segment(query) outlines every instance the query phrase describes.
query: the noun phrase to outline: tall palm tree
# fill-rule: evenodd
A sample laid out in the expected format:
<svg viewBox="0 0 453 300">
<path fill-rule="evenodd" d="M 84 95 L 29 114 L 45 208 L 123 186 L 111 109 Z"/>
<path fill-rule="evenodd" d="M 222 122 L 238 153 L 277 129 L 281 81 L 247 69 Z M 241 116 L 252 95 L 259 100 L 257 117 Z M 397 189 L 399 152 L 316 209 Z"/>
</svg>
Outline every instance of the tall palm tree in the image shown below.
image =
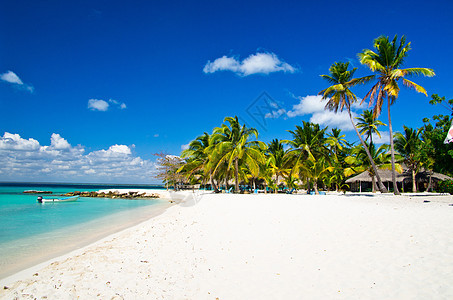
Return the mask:
<svg viewBox="0 0 453 300">
<path fill-rule="evenodd" d="M 325 107 L 325 108 L 337 112 L 339 108 L 341 112 L 345 106 L 347 110 L 353 127 L 363 147 L 364 147 L 375 173 L 377 177 L 379 189 L 382 193 L 386 193 L 387 191 L 381 180 L 374 162 L 369 151 L 354 122 L 351 111 L 351 104 L 357 101 L 357 97 L 350 89 L 351 87 L 368 82 L 373 78 L 372 76 L 357 78 L 352 78 L 357 68 L 353 68 L 352 70 L 348 70 L 350 63 L 336 62 L 329 68 L 329 75 L 321 75 L 321 77 L 331 83 L 332 85 L 319 93 L 323 95 L 322 99 L 329 99 Z"/>
<path fill-rule="evenodd" d="M 194 140 L 189 143 L 189 148 L 181 152 L 181 157 L 186 159 L 186 163 L 179 168 L 178 172 L 183 173 L 188 178 L 194 177 L 196 175 L 200 176 L 202 182 L 206 181 L 207 174 L 208 174 L 211 185 L 215 192 L 219 191 L 218 190 L 213 178 L 212 174 L 212 170 L 208 169 L 207 166 L 210 159 L 210 154 L 208 150 L 210 145 L 211 139 L 208 133 L 204 132 L 204 135 L 199 136 Z"/>
<path fill-rule="evenodd" d="M 406 39 L 403 35 L 399 41 L 396 34 L 394 38 L 391 42 L 387 36 L 381 36 L 374 40 L 374 47 L 376 52 L 367 48 L 358 54 L 361 63 L 369 67 L 372 72 L 376 72 L 375 78 L 377 82 L 363 99 L 362 102 L 369 98 L 370 105 L 375 102 L 374 107 L 374 113 L 375 119 L 380 114 L 385 98 L 387 99 L 388 111 L 388 115 L 392 168 L 392 178 L 394 189 L 394 194 L 400 195 L 396 184 L 395 163 L 395 158 L 391 117 L 390 110 L 391 105 L 395 102 L 398 97 L 400 89 L 397 83 L 401 80 L 404 85 L 428 96 L 426 90 L 421 86 L 405 78 L 408 76 L 422 75 L 431 77 L 435 75 L 434 70 L 427 68 L 408 68 L 402 69 L 401 67 L 410 49 L 410 42 L 406 44 Z"/>
<path fill-rule="evenodd" d="M 416 175 L 420 168 L 422 163 L 422 159 L 421 146 L 420 134 L 422 129 L 414 129 L 404 126 L 404 134 L 397 132 L 394 137 L 394 142 L 395 148 L 398 152 L 403 158 L 405 163 L 410 170 L 412 177 L 412 191 L 417 193 Z"/>
<path fill-rule="evenodd" d="M 324 164 L 323 163 L 329 160 L 329 151 L 326 137 L 325 136 L 326 128 L 321 129 L 319 124 L 303 121 L 303 126 L 297 126 L 295 131 L 287 130 L 293 135 L 293 140 L 285 140 L 281 142 L 291 145 L 291 148 L 287 151 L 288 162 L 292 167 L 290 171 L 293 174 L 298 174 L 300 179 L 302 177 L 307 177 L 313 180 L 317 180 L 322 172 Z M 325 159 L 321 163 L 320 161 L 321 157 Z"/>
<path fill-rule="evenodd" d="M 286 165 L 287 156 L 283 147 L 283 143 L 277 139 L 273 139 L 268 145 L 268 147 L 265 153 L 267 158 L 267 164 L 272 172 L 275 176 L 275 181 L 278 185 L 279 177 L 288 173 L 288 169 Z M 278 193 L 277 189 L 273 192 Z"/>
<path fill-rule="evenodd" d="M 254 128 L 248 128 L 244 125 L 241 126 L 236 115 L 235 117 L 226 117 L 223 122 L 228 122 L 228 125 L 223 123 L 221 127 L 215 128 L 211 137 L 212 157 L 212 162 L 210 166 L 214 168 L 213 173 L 216 174 L 219 169 L 225 164 L 227 164 L 227 171 L 234 170 L 235 184 L 235 191 L 239 193 L 239 171 L 240 165 L 246 165 L 252 174 L 259 174 L 259 164 L 264 163 L 264 157 L 261 150 L 266 148 L 266 145 L 260 141 L 248 141 L 253 135 L 258 138 L 258 131 Z"/>
<path fill-rule="evenodd" d="M 386 126 L 386 124 L 375 118 L 373 112 L 370 110 L 364 110 L 360 117 L 355 117 L 358 121 L 357 125 L 357 128 L 360 128 L 360 134 L 365 134 L 366 138 L 366 141 L 370 140 L 370 144 L 373 143 L 372 134 L 376 134 L 381 139 L 381 135 L 379 130 L 378 129 L 379 126 Z"/>
<path fill-rule="evenodd" d="M 331 152 L 335 155 L 337 155 L 339 151 L 341 151 L 347 144 L 347 142 L 345 138 L 345 135 L 341 133 L 341 129 L 336 128 L 332 128 L 330 133 L 327 133 L 327 142 L 330 147 Z"/>
</svg>

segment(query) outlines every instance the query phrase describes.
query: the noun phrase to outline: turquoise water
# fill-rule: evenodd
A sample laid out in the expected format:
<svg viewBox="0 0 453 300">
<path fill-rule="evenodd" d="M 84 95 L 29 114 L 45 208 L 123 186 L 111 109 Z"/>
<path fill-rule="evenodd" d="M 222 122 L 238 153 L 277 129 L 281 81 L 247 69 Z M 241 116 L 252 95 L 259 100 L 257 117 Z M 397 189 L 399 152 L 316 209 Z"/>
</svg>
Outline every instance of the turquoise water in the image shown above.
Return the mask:
<svg viewBox="0 0 453 300">
<path fill-rule="evenodd" d="M 2 184 L 0 188 L 0 278 L 7 276 L 22 269 L 64 253 L 78 248 L 114 232 L 148 219 L 158 208 L 166 207 L 166 201 L 158 200 L 133 200 L 98 198 L 88 198 L 80 197 L 76 202 L 58 203 L 47 203 L 41 204 L 36 201 L 38 195 L 32 194 L 22 194 L 26 190 L 40 190 L 53 191 L 53 195 L 73 191 L 92 191 L 103 189 L 112 188 L 112 186 L 85 186 L 69 185 L 65 186 L 57 185 L 38 186 L 34 185 L 17 185 L 13 186 Z M 133 186 L 129 188 L 150 188 Z M 126 186 L 113 188 L 127 188 Z"/>
</svg>

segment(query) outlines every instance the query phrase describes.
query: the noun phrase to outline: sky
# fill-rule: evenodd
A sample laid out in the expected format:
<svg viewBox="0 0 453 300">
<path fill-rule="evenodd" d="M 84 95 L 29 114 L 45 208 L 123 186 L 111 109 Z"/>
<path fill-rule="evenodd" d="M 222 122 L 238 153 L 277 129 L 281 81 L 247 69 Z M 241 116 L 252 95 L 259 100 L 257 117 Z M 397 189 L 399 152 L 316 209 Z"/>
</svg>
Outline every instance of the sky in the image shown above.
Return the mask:
<svg viewBox="0 0 453 300">
<path fill-rule="evenodd" d="M 347 116 L 326 111 L 317 93 L 329 85 L 319 75 L 328 73 L 329 66 L 336 61 L 348 61 L 357 69 L 356 76 L 370 75 L 370 71 L 358 62 L 357 53 L 373 47 L 373 40 L 379 36 L 405 35 L 412 48 L 402 67 L 428 67 L 434 69 L 436 76 L 432 78 L 417 77 L 411 79 L 426 88 L 429 97 L 403 87 L 397 102 L 391 107 L 393 131 L 401 131 L 403 126 L 422 127 L 422 118 L 449 112 L 429 103 L 430 96 L 435 93 L 451 99 L 453 94 L 451 76 L 453 36 L 453 0 L 415 1 L 379 1 L 379 7 L 368 1 L 49 1 L 0 1 L 0 181 L 123 183 L 155 183 L 156 153 L 179 154 L 190 141 L 220 125 L 226 116 L 238 116 L 241 122 L 258 129 L 260 141 L 268 142 L 275 138 L 291 139 L 290 131 L 304 120 L 342 129 L 350 142 L 357 141 Z M 353 90 L 359 98 L 363 98 L 372 85 L 367 85 Z M 355 117 L 368 107 L 366 103 L 353 109 Z M 388 141 L 387 127 L 382 127 L 384 142 Z M 387 124 L 387 115 L 385 109 L 379 119 Z"/>
</svg>

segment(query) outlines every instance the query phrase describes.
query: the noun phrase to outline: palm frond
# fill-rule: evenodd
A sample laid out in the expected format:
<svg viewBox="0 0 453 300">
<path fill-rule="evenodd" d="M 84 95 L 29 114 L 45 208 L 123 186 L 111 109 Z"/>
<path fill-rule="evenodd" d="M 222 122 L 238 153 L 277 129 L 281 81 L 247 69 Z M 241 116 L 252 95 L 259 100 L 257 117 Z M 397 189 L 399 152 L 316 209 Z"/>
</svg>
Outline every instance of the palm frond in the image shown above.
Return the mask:
<svg viewBox="0 0 453 300">
<path fill-rule="evenodd" d="M 404 78 L 402 80 L 404 85 L 407 87 L 412 88 L 418 92 L 421 93 L 426 94 L 424 95 L 428 96 L 426 90 L 421 86 L 411 81 Z"/>
</svg>

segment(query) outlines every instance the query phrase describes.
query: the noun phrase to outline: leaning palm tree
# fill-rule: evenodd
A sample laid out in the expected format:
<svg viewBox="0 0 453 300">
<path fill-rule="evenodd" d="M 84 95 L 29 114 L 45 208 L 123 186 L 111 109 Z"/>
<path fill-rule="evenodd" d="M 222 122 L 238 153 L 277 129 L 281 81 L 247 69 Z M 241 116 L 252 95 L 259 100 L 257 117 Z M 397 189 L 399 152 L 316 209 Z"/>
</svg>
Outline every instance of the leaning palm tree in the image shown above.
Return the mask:
<svg viewBox="0 0 453 300">
<path fill-rule="evenodd" d="M 435 75 L 434 70 L 427 68 L 408 68 L 402 69 L 401 67 L 407 54 L 410 49 L 410 42 L 406 44 L 406 39 L 403 35 L 400 40 L 395 36 L 391 42 L 387 36 L 381 36 L 374 40 L 374 46 L 376 52 L 367 48 L 358 54 L 361 63 L 369 67 L 372 72 L 376 72 L 375 78 L 377 82 L 363 99 L 362 102 L 369 98 L 370 105 L 374 103 L 374 117 L 377 118 L 381 111 L 385 99 L 387 99 L 388 111 L 388 115 L 392 168 L 392 180 L 394 188 L 394 194 L 400 195 L 396 184 L 395 163 L 395 158 L 391 117 L 390 110 L 390 106 L 395 102 L 398 97 L 400 89 L 397 83 L 401 80 L 404 85 L 428 96 L 426 90 L 421 86 L 405 78 L 408 76 L 422 75 L 431 77 Z"/>
<path fill-rule="evenodd" d="M 379 130 L 378 129 L 379 126 L 386 126 L 386 124 L 375 118 L 373 112 L 370 110 L 364 110 L 360 117 L 355 117 L 358 121 L 357 125 L 357 128 L 360 128 L 360 134 L 365 134 L 366 138 L 365 141 L 366 141 L 370 140 L 370 144 L 374 143 L 373 142 L 372 135 L 375 134 L 381 139 L 381 135 Z"/>
<path fill-rule="evenodd" d="M 337 112 L 339 108 L 341 112 L 345 106 L 346 107 L 350 120 L 357 135 L 368 156 L 375 174 L 377 174 L 378 185 L 379 189 L 382 193 L 386 193 L 387 190 L 383 184 L 379 175 L 375 164 L 368 149 L 354 122 L 351 111 L 351 104 L 357 101 L 357 97 L 350 89 L 351 87 L 368 82 L 373 78 L 372 76 L 357 78 L 352 78 L 357 68 L 353 68 L 352 70 L 348 70 L 349 64 L 350 63 L 336 62 L 329 69 L 329 75 L 321 75 L 321 77 L 325 79 L 333 85 L 318 93 L 323 95 L 322 99 L 329 99 L 325 107 L 325 108 Z"/>
<path fill-rule="evenodd" d="M 368 155 L 363 149 L 368 149 L 372 156 L 373 160 L 379 169 L 384 169 L 391 170 L 391 158 L 388 152 L 389 146 L 385 144 L 376 149 L 375 144 L 369 144 L 366 148 L 360 147 L 356 147 L 352 149 L 350 155 L 345 158 L 345 162 L 349 164 L 350 166 L 344 169 L 345 176 L 348 176 L 366 171 L 367 171 L 372 179 L 372 191 L 374 194 L 376 187 L 376 183 L 375 178 L 377 178 L 378 173 L 375 172 L 368 157 Z M 402 172 L 402 168 L 400 164 L 395 164 L 397 170 L 400 174 Z"/>
<path fill-rule="evenodd" d="M 416 175 L 420 168 L 422 164 L 423 157 L 421 151 L 422 142 L 420 139 L 420 134 L 422 129 L 414 129 L 404 126 L 404 134 L 397 132 L 394 137 L 394 142 L 395 148 L 398 152 L 403 158 L 403 160 L 411 172 L 412 178 L 412 191 L 417 193 Z"/>
<path fill-rule="evenodd" d="M 227 171 L 234 170 L 235 184 L 235 191 L 239 193 L 239 172 L 240 165 L 246 165 L 252 174 L 259 174 L 259 165 L 264 163 L 264 157 L 261 150 L 266 148 L 266 145 L 260 141 L 248 141 L 253 135 L 258 138 L 258 131 L 254 128 L 248 128 L 244 125 L 241 126 L 236 115 L 236 117 L 228 117 L 224 119 L 224 122 L 228 122 L 228 125 L 224 124 L 220 127 L 215 128 L 211 137 L 212 145 L 212 158 L 210 167 L 213 167 L 213 173 L 216 174 L 222 167 L 225 163 L 227 166 Z"/>
</svg>

